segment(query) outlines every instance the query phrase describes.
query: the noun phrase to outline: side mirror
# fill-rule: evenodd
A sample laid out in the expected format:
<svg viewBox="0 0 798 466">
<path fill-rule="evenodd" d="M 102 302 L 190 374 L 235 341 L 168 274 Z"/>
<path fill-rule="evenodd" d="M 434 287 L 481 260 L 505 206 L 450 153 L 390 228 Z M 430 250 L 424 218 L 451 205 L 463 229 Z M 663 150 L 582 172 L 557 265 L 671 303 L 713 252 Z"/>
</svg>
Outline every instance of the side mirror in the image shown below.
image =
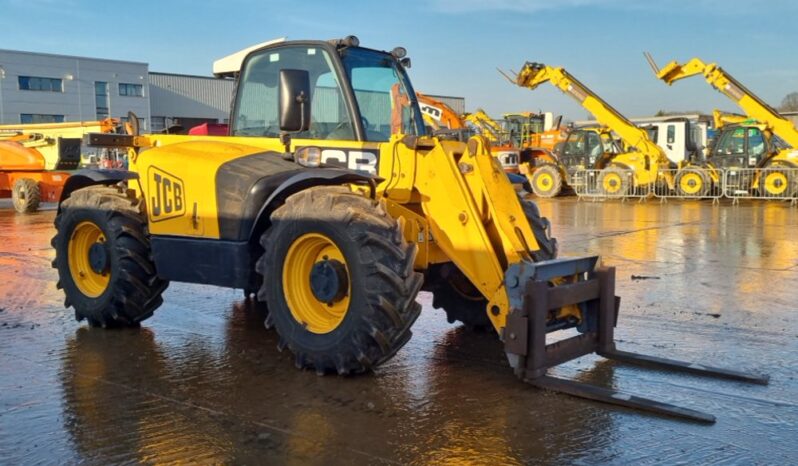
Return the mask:
<svg viewBox="0 0 798 466">
<path fill-rule="evenodd" d="M 309 73 L 305 70 L 284 69 L 280 71 L 279 80 L 279 96 L 278 100 L 280 129 L 287 132 L 300 132 L 309 129 L 310 125 L 310 84 Z"/>
</svg>

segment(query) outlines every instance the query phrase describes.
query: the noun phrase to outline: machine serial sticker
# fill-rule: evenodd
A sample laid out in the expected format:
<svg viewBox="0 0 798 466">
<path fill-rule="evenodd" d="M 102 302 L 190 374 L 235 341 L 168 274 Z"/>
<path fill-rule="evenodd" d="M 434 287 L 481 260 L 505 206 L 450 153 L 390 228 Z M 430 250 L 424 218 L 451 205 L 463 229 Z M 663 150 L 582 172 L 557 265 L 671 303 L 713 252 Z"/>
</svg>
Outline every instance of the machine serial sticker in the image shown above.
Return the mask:
<svg viewBox="0 0 798 466">
<path fill-rule="evenodd" d="M 153 222 L 156 222 L 172 218 L 179 217 L 185 214 L 185 193 L 183 181 L 179 178 L 152 165 L 148 171 L 148 187 L 147 191 L 148 201 L 148 210 L 150 218 Z"/>
</svg>

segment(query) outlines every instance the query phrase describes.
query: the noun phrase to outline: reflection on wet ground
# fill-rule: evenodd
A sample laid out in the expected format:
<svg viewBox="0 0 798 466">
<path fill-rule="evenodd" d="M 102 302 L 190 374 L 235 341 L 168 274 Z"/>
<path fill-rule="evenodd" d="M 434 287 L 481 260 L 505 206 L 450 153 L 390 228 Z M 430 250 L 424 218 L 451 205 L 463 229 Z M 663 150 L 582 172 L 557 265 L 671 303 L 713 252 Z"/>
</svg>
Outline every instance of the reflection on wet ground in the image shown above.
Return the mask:
<svg viewBox="0 0 798 466">
<path fill-rule="evenodd" d="M 516 380 L 509 370 L 496 337 L 447 324 L 424 293 L 420 299 L 425 308 L 409 344 L 375 374 L 353 378 L 321 377 L 294 369 L 292 357 L 276 350 L 276 335 L 262 326 L 262 310 L 240 299 L 241 291 L 174 283 L 165 294 L 165 304 L 141 329 L 116 331 L 90 329 L 75 322 L 55 284 L 55 272 L 50 268 L 53 209 L 30 216 L 15 216 L 7 204 L 0 203 L 0 464 L 168 462 L 312 464 L 571 463 L 796 463 L 798 430 L 798 317 L 795 284 L 798 274 L 798 210 L 781 204 L 712 205 L 708 203 L 595 203 L 563 199 L 540 202 L 566 255 L 598 252 L 619 269 L 618 285 L 623 301 L 618 336 L 624 349 L 770 373 L 773 382 L 767 388 L 620 366 L 591 357 L 556 368 L 557 375 L 619 388 L 710 412 L 719 417 L 715 426 L 689 424 L 536 390 Z"/>
</svg>

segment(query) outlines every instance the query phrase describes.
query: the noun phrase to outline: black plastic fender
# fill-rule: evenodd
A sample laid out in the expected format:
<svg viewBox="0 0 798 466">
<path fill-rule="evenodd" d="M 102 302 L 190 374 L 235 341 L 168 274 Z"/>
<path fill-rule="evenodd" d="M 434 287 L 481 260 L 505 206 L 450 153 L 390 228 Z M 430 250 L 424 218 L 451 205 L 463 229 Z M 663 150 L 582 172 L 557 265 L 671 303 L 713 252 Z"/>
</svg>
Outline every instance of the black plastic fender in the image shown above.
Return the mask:
<svg viewBox="0 0 798 466">
<path fill-rule="evenodd" d="M 60 210 L 60 204 L 76 190 L 89 186 L 101 184 L 104 185 L 111 185 L 122 181 L 138 179 L 139 177 L 137 173 L 126 170 L 112 169 L 83 169 L 77 171 L 68 178 L 61 193 L 59 200 L 59 212 Z"/>
<path fill-rule="evenodd" d="M 339 185 L 351 183 L 371 186 L 371 196 L 375 197 L 376 185 L 382 181 L 380 178 L 349 170 L 333 168 L 304 169 L 293 174 L 274 188 L 270 177 L 261 179 L 251 188 L 244 214 L 241 232 L 247 232 L 249 240 L 257 242 L 260 233 L 268 227 L 271 213 L 289 196 L 307 188 L 325 185 Z M 269 196 L 264 200 L 265 195 Z M 256 215 L 247 215 L 256 213 Z"/>
</svg>

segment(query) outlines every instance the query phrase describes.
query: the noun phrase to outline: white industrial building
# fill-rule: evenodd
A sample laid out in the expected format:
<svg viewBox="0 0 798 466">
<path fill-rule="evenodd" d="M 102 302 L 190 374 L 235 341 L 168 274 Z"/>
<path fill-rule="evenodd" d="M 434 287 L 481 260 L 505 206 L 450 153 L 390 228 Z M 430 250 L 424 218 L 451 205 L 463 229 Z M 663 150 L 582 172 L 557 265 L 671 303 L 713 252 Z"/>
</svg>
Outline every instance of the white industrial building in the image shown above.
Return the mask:
<svg viewBox="0 0 798 466">
<path fill-rule="evenodd" d="M 139 117 L 143 130 L 157 132 L 176 127 L 187 129 L 203 123 L 227 123 L 235 84 L 235 79 L 151 72 L 147 63 L 48 54 L 0 49 L 0 124 L 37 123 L 72 121 L 88 121 L 110 117 L 125 119 L 130 110 Z M 431 95 L 460 113 L 465 111 L 465 98 Z"/>
<path fill-rule="evenodd" d="M 85 121 L 113 117 L 122 118 L 131 110 L 146 123 L 150 115 L 150 107 L 147 64 L 132 62 L 4 50 L 0 50 L 0 124 L 61 122 L 66 121 Z"/>
</svg>

